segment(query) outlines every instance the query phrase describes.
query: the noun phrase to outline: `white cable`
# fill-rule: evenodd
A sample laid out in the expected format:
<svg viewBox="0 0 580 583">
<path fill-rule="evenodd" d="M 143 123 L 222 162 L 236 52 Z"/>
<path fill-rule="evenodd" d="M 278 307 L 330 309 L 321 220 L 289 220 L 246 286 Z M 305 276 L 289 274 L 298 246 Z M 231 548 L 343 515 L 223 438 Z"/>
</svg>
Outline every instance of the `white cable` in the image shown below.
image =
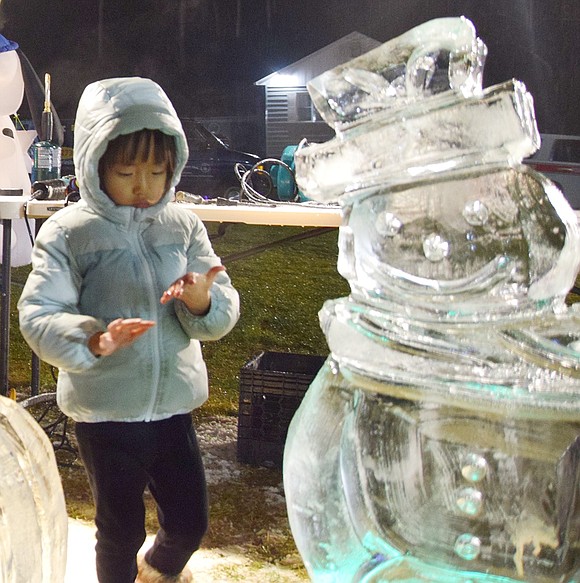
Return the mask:
<svg viewBox="0 0 580 583">
<path fill-rule="evenodd" d="M 295 175 L 294 171 L 285 163 L 278 159 L 272 158 L 266 158 L 256 163 L 251 169 L 247 170 L 242 164 L 238 163 L 234 166 L 236 175 L 240 181 L 242 191 L 249 201 L 243 201 L 255 204 L 266 204 L 269 206 L 298 206 L 296 205 L 326 208 L 329 206 L 335 206 L 313 201 L 298 202 L 296 201 L 282 201 L 269 199 L 254 189 L 250 182 L 250 178 L 255 171 L 262 170 L 265 164 L 276 164 L 281 166 L 289 172 L 296 185 Z"/>
</svg>

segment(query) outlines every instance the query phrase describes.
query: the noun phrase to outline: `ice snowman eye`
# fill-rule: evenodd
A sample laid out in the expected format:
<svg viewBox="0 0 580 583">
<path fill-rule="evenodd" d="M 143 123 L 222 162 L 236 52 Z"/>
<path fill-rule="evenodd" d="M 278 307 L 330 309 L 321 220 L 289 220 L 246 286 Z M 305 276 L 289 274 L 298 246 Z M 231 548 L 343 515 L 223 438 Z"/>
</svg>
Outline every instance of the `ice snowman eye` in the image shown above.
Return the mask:
<svg viewBox="0 0 580 583">
<path fill-rule="evenodd" d="M 471 201 L 466 204 L 463 210 L 463 216 L 468 223 L 473 226 L 481 226 L 487 223 L 489 216 L 489 211 L 485 204 L 478 200 Z"/>
<path fill-rule="evenodd" d="M 389 212 L 381 212 L 377 217 L 375 224 L 376 229 L 379 234 L 385 237 L 393 237 L 400 232 L 403 226 L 403 222 L 395 215 Z"/>
<path fill-rule="evenodd" d="M 428 235 L 423 242 L 423 251 L 425 256 L 429 261 L 438 262 L 442 260 L 448 256 L 450 252 L 450 243 L 440 235 L 435 233 Z"/>
</svg>

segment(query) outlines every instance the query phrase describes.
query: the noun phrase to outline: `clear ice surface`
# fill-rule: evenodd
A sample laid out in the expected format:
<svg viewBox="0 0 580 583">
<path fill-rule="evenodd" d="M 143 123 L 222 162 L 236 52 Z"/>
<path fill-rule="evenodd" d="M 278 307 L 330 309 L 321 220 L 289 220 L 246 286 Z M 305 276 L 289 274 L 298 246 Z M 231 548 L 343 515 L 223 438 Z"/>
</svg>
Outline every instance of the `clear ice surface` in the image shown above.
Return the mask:
<svg viewBox="0 0 580 583">
<path fill-rule="evenodd" d="M 310 576 L 314 582 L 438 582 L 469 583 L 525 581 L 532 583 L 580 582 L 580 308 L 564 304 L 580 266 L 580 232 L 575 214 L 555 185 L 520 162 L 540 146 L 532 98 L 522 83 L 514 80 L 483 90 L 481 85 L 486 49 L 467 18 L 432 20 L 313 80 L 308 89 L 323 118 L 337 131 L 329 143 L 304 145 L 295 154 L 298 187 L 311 199 L 341 204 L 338 270 L 350 283 L 350 296 L 325 302 L 319 319 L 331 352 L 291 423 L 285 448 L 284 481 L 291 530 Z"/>
<path fill-rule="evenodd" d="M 65 574 L 67 542 L 67 516 L 63 491 L 51 443 L 40 427 L 28 412 L 17 403 L 4 397 L 0 397 L 0 485 L 0 583 L 63 583 Z"/>
</svg>

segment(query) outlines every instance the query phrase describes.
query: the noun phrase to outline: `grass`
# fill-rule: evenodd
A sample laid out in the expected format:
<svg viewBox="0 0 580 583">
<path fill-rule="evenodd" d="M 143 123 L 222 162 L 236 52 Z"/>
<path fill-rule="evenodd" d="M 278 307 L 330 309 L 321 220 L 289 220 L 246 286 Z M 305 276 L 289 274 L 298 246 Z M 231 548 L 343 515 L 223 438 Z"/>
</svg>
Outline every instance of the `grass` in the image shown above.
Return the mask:
<svg viewBox="0 0 580 583">
<path fill-rule="evenodd" d="M 204 353 L 210 377 L 210 398 L 204 409 L 215 414 L 236 414 L 237 406 L 240 368 L 260 351 L 288 352 L 324 355 L 328 353 L 326 341 L 318 323 L 318 312 L 326 299 L 348 295 L 348 285 L 336 272 L 337 250 L 337 231 L 333 230 L 318 237 L 276 246 L 255 256 L 229 263 L 226 257 L 243 249 L 304 232 L 304 229 L 232 225 L 223 238 L 214 239 L 214 249 L 225 261 L 228 272 L 241 296 L 241 318 L 235 329 L 221 341 L 204 344 Z"/>
</svg>

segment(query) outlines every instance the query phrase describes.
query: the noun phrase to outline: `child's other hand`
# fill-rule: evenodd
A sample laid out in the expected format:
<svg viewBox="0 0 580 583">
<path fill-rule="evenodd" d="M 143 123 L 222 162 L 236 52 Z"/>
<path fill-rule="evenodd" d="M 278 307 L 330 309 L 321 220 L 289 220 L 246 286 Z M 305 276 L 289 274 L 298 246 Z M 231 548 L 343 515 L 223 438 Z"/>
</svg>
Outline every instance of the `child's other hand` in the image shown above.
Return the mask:
<svg viewBox="0 0 580 583">
<path fill-rule="evenodd" d="M 123 319 L 119 318 L 111 322 L 107 327 L 107 331 L 95 334 L 89 340 L 89 348 L 94 355 L 99 356 L 108 356 L 120 348 L 131 344 L 139 337 L 156 324 L 154 322 L 137 318 Z"/>
<path fill-rule="evenodd" d="M 204 315 L 209 311 L 211 298 L 210 293 L 210 289 L 216 276 L 219 272 L 224 271 L 225 267 L 220 265 L 211 268 L 205 275 L 193 272 L 188 273 L 171 284 L 168 289 L 164 292 L 160 300 L 162 304 L 168 303 L 171 299 L 179 299 L 184 302 L 190 312 L 196 315 Z"/>
</svg>

